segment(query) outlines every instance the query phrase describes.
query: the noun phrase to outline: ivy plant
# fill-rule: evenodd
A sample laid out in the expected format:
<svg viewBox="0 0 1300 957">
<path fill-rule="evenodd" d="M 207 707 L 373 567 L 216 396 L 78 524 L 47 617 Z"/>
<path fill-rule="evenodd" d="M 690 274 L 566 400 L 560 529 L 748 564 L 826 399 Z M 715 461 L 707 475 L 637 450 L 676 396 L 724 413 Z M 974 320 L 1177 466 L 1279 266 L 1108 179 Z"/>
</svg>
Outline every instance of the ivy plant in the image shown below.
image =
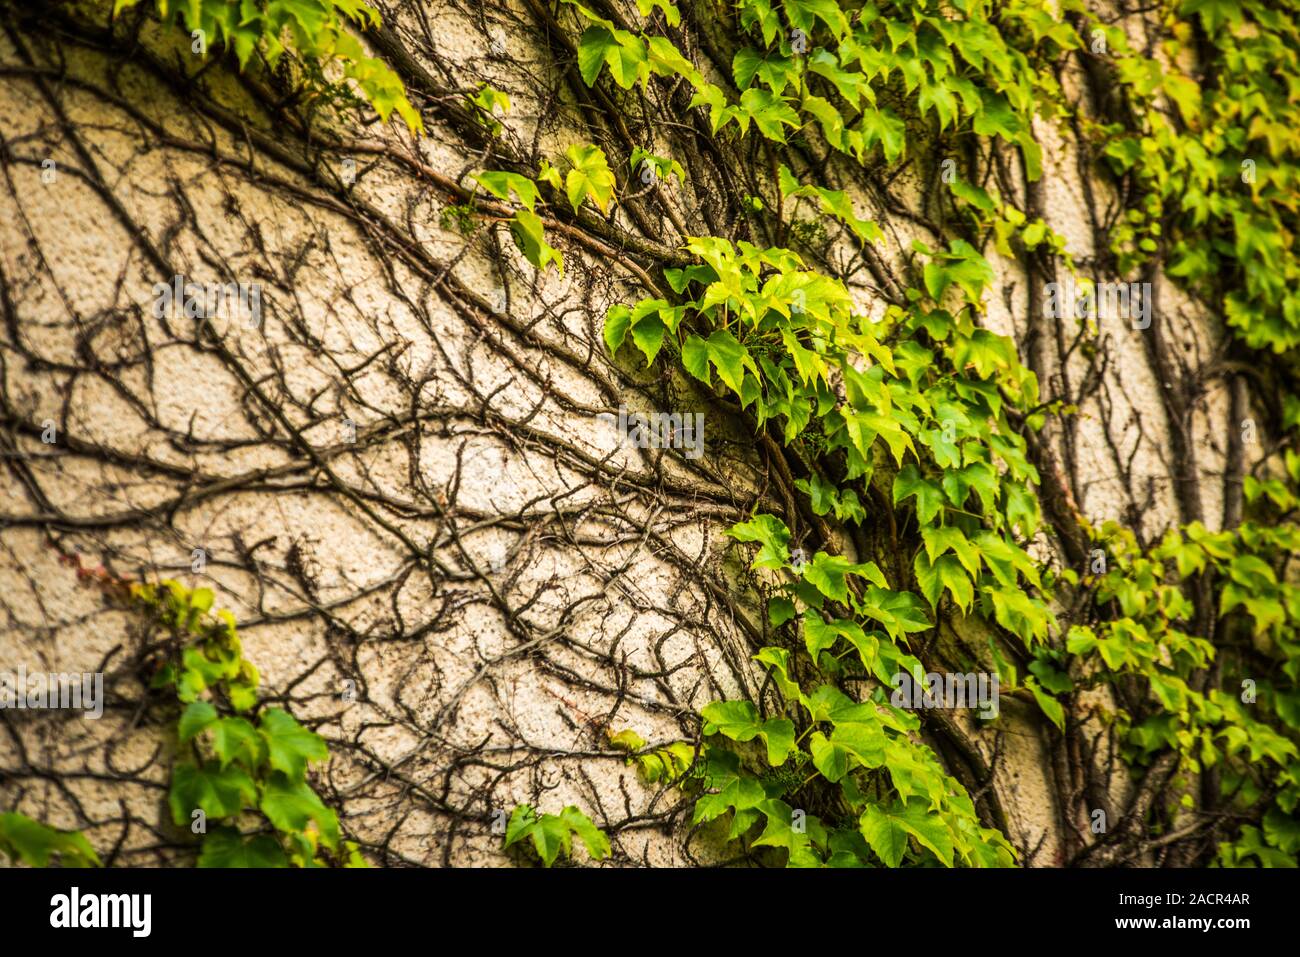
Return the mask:
<svg viewBox="0 0 1300 957">
<path fill-rule="evenodd" d="M 513 811 L 508 822 L 503 846 L 505 850 L 527 841 L 545 868 L 549 868 L 562 856 L 567 859 L 572 857 L 572 841 L 575 836 L 582 842 L 591 858 L 599 862 L 610 854 L 610 844 L 606 835 L 594 825 L 588 816 L 575 806 L 566 806 L 559 814 L 539 813 L 528 804 L 519 804 Z"/>
<path fill-rule="evenodd" d="M 345 80 L 352 82 L 384 122 L 395 112 L 413 132 L 423 131 L 423 119 L 410 102 L 400 78 L 382 60 L 369 56 L 357 34 L 381 23 L 379 11 L 360 0 L 152 0 L 158 15 L 167 23 L 181 23 L 193 39 L 193 51 L 206 56 L 208 47 L 219 45 L 234 54 L 241 71 L 257 56 L 271 69 L 288 57 L 298 65 L 302 89 L 310 96 L 346 96 L 346 89 L 327 79 L 326 68 L 337 64 Z M 114 16 L 140 5 L 143 0 L 113 0 Z"/>
</svg>

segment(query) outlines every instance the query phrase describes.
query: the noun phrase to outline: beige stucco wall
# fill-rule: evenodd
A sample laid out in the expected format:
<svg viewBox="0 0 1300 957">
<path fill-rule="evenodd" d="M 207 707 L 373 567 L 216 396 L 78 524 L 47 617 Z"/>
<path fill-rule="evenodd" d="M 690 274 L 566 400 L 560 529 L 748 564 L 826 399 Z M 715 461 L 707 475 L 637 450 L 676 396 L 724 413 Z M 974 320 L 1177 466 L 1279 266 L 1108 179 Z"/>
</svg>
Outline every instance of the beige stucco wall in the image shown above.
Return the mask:
<svg viewBox="0 0 1300 957">
<path fill-rule="evenodd" d="M 108 670 L 111 708 L 101 721 L 8 714 L 0 731 L 0 803 L 87 833 L 104 853 L 120 842 L 119 864 L 169 861 L 178 838 L 164 818 L 168 711 L 145 698 L 129 664 L 145 637 L 58 558 L 58 549 L 127 576 L 173 577 L 210 587 L 241 622 L 247 657 L 260 667 L 264 690 L 330 739 L 334 756 L 316 783 L 339 804 L 346 828 L 399 863 L 503 864 L 491 815 L 528 800 L 551 812 L 574 803 L 615 834 L 615 863 L 686 864 L 704 845 L 683 846 L 689 820 L 678 795 L 646 788 L 606 744 L 601 728 L 632 728 L 652 742 L 693 734 L 688 714 L 711 699 L 758 687 L 747 657 L 756 647 L 737 616 L 763 627 L 751 600 L 731 604 L 738 554 L 721 533 L 755 506 L 760 464 L 741 433 L 689 385 L 610 365 L 599 335 L 606 305 L 630 294 L 626 270 L 560 238 L 568 270 L 539 276 L 514 250 L 504 225 L 483 224 L 468 238 L 439 224 L 446 194 L 387 149 L 457 181 L 484 162 L 436 123 L 418 143 L 398 128 L 343 131 L 366 146 L 320 156 L 331 171 L 352 154 L 363 174 L 347 199 L 215 121 L 144 65 L 20 32 L 0 39 L 0 130 L 15 159 L 0 168 L 0 276 L 8 296 L 0 329 L 6 468 L 0 470 L 0 660 L 59 671 Z M 1149 533 L 1174 519 L 1165 420 L 1139 331 L 1104 328 L 1112 359 L 1101 386 L 1078 411 L 1083 513 L 1090 519 L 1122 518 L 1135 501 Z M 539 131 L 540 93 L 556 86 L 522 9 L 470 19 L 458 8 L 429 3 L 428 18 L 396 17 L 412 50 L 459 91 L 487 78 L 513 97 L 508 136 L 554 157 L 586 137 L 572 103 Z M 1056 849 L 1042 722 L 1013 700 L 995 730 L 980 735 L 1020 845 L 1050 864 Z M 215 338 L 195 340 L 195 322 L 151 317 L 152 285 L 175 271 L 197 281 L 262 282 L 267 309 L 260 327 L 214 321 Z M 620 446 L 595 413 L 628 408 L 706 412 L 706 455 L 695 463 Z M 1069 131 L 1044 126 L 1046 217 L 1082 263 L 1095 251 Z M 999 274 L 986 303 L 991 328 L 1024 337 L 1028 302 L 1024 271 L 993 256 Z M 1194 366 L 1212 358 L 1219 333 L 1171 290 L 1165 321 Z M 1221 469 L 1225 399 L 1211 387 L 1198 434 L 1206 470 Z M 857 199 L 887 230 L 881 256 L 893 267 L 922 228 Z M 229 75 L 211 87 L 230 114 L 267 123 Z M 898 203 L 918 207 L 926 187 L 910 169 L 891 187 Z M 21 72 L 23 48 L 41 71 L 63 58 L 72 83 Z M 165 59 L 187 54 L 149 33 L 150 48 Z M 692 195 L 674 192 L 684 217 L 698 227 Z M 854 289 L 865 310 L 879 306 L 867 284 Z M 190 572 L 193 548 L 208 553 L 204 574 Z M 58 424 L 58 442 L 40 442 L 43 421 Z M 504 37 L 514 64 L 492 50 L 492 35 Z M 1218 482 L 1207 481 L 1206 507 L 1216 515 Z M 57 163 L 53 182 L 40 178 L 44 158 Z"/>
</svg>

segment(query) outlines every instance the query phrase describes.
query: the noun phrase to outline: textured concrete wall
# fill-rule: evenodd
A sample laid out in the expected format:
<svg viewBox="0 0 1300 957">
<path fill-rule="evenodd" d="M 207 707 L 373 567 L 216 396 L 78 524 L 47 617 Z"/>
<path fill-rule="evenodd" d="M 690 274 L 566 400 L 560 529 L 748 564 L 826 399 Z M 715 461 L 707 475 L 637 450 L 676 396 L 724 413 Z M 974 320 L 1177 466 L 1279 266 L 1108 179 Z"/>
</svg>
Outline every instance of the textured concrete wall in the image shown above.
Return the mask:
<svg viewBox="0 0 1300 957">
<path fill-rule="evenodd" d="M 439 177 L 460 182 L 483 161 L 456 133 L 435 123 L 418 143 L 398 129 L 340 129 L 337 148 L 309 150 L 221 66 L 190 90 L 174 82 L 189 51 L 150 30 L 133 57 L 97 49 L 93 30 L 57 41 L 13 23 L 0 36 L 0 128 L 9 156 L 0 167 L 0 378 L 5 459 L 0 527 L 0 663 L 109 673 L 110 707 L 103 720 L 7 713 L 0 719 L 0 804 L 86 833 L 119 864 L 173 861 L 187 844 L 164 814 L 172 713 L 139 685 L 136 662 L 149 636 L 78 578 L 63 554 L 128 577 L 170 577 L 210 587 L 235 614 L 266 691 L 331 741 L 333 759 L 315 780 L 376 863 L 503 863 L 491 815 L 526 800 L 549 812 L 576 803 L 613 835 L 616 863 L 682 864 L 718 853 L 687 837 L 690 813 L 678 794 L 644 787 L 604 738 L 609 727 L 663 743 L 695 734 L 691 712 L 713 698 L 758 690 L 749 656 L 763 641 L 762 615 L 737 582 L 741 556 L 720 534 L 767 496 L 762 460 L 724 413 L 687 384 L 612 365 L 599 338 L 606 305 L 642 294 L 619 258 L 560 234 L 567 272 L 538 275 L 515 250 L 503 223 L 481 222 L 468 238 L 443 217 L 451 201 Z M 588 138 L 525 9 L 429 4 L 392 11 L 389 21 L 450 99 L 486 78 L 512 96 L 508 141 L 553 157 Z M 1110 359 L 1079 407 L 1073 480 L 1079 508 L 1091 520 L 1135 518 L 1151 533 L 1175 519 L 1165 414 L 1141 331 L 1103 327 L 1098 346 Z M 1038 716 L 1011 700 L 997 729 L 977 736 L 1012 820 L 1014 842 L 1039 864 L 1054 860 L 1051 760 Z M 1086 271 L 1098 236 L 1092 216 L 1115 199 L 1097 182 L 1090 214 L 1071 130 L 1045 124 L 1044 214 Z M 153 284 L 177 273 L 197 282 L 260 282 L 265 304 L 261 325 L 152 317 Z M 922 157 L 881 196 L 859 188 L 857 207 L 886 228 L 880 256 L 895 270 L 912 238 L 934 239 L 923 223 L 933 157 Z M 703 458 L 624 448 L 595 416 L 619 408 L 705 413 Z M 1213 361 L 1220 333 L 1166 286 L 1159 321 L 1191 369 Z M 987 299 L 989 327 L 1024 339 L 1029 329 L 1028 276 L 990 252 L 999 274 Z M 1204 470 L 1221 471 L 1227 404 L 1211 382 L 1196 422 Z M 671 202 L 692 231 L 706 233 L 701 197 L 670 183 Z M 849 280 L 864 310 L 881 308 L 868 272 Z M 360 175 L 350 191 L 334 180 L 350 157 Z M 1207 513 L 1218 514 L 1218 482 L 1206 481 Z M 193 549 L 206 550 L 204 573 L 191 572 Z M 1082 379 L 1086 364 L 1076 350 L 1066 366 Z M 41 442 L 44 422 L 56 423 L 57 442 Z M 42 182 L 43 160 L 56 161 L 54 181 Z M 1067 72 L 1066 89 L 1082 97 L 1079 77 Z"/>
</svg>

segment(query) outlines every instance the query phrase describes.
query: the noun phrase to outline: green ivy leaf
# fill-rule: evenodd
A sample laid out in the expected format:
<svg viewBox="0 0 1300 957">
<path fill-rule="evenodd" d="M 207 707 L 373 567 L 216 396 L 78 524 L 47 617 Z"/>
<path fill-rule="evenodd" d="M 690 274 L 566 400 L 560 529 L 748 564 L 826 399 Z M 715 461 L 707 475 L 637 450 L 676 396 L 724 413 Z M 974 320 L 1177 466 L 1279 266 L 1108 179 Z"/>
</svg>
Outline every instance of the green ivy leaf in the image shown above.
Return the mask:
<svg viewBox="0 0 1300 957">
<path fill-rule="evenodd" d="M 834 743 L 820 731 L 815 731 L 810 739 L 809 746 L 814 766 L 825 778 L 833 783 L 840 781 L 849 771 L 849 751 L 841 744 Z"/>
<path fill-rule="evenodd" d="M 860 819 L 860 831 L 872 850 L 887 867 L 897 868 L 908 849 L 908 831 L 895 821 L 893 817 L 876 805 L 868 805 Z"/>
<path fill-rule="evenodd" d="M 899 639 L 909 633 L 929 630 L 933 626 L 926 616 L 925 609 L 920 598 L 910 592 L 901 592 L 873 587 L 868 589 L 862 612 L 883 624 L 892 638 Z"/>
<path fill-rule="evenodd" d="M 809 848 L 811 833 L 821 832 L 824 840 L 824 830 L 815 816 L 805 815 L 802 828 L 796 831 L 793 820 L 793 809 L 786 803 L 778 799 L 769 799 L 761 804 L 758 809 L 766 821 L 764 830 L 758 838 L 754 840 L 753 846 L 771 846 L 785 849 L 790 852 L 792 865 L 798 853 Z"/>
<path fill-rule="evenodd" d="M 692 334 L 687 337 L 682 347 L 682 363 L 689 374 L 707 384 L 711 384 L 711 375 L 709 365 L 709 352 L 708 347 L 704 340 Z"/>
<path fill-rule="evenodd" d="M 1038 526 L 1040 514 L 1037 497 L 1030 486 L 1007 482 L 1003 487 L 1006 495 L 1005 504 L 1005 514 L 1009 523 L 1018 526 L 1021 533 L 1025 538 L 1032 538 Z"/>
<path fill-rule="evenodd" d="M 1065 729 L 1064 718 L 1064 711 L 1061 703 L 1040 688 L 1037 682 L 1031 678 L 1027 678 L 1024 685 L 1029 688 L 1042 711 L 1063 733 Z"/>
<path fill-rule="evenodd" d="M 591 858 L 598 861 L 603 859 L 609 855 L 611 848 L 608 837 L 581 811 L 576 806 L 566 806 L 562 811 L 560 817 L 563 823 L 582 840 Z"/>
<path fill-rule="evenodd" d="M 220 662 L 211 661 L 197 647 L 186 647 L 182 653 L 182 671 L 177 688 L 178 696 L 182 702 L 190 703 L 196 701 L 199 693 L 218 684 L 226 675 L 226 666 Z"/>
<path fill-rule="evenodd" d="M 723 382 L 734 391 L 740 393 L 745 361 L 748 357 L 748 352 L 728 330 L 718 329 L 711 334 L 706 343 L 708 356 Z"/>
<path fill-rule="evenodd" d="M 632 328 L 632 337 L 635 345 L 645 355 L 648 364 L 653 362 L 662 344 L 665 333 L 665 326 L 658 312 L 652 312 L 639 318 L 634 317 L 635 323 Z"/>
<path fill-rule="evenodd" d="M 895 802 L 887 808 L 874 804 L 868 805 L 860 820 L 861 832 L 874 852 L 890 867 L 897 867 L 907 849 L 907 840 L 910 836 L 948 867 L 953 865 L 953 841 L 948 829 L 939 817 L 930 813 L 924 800 L 912 799 L 903 804 Z"/>
<path fill-rule="evenodd" d="M 593 86 L 608 58 L 619 56 L 620 43 L 609 30 L 601 26 L 591 26 L 586 29 L 580 38 L 577 50 L 577 57 L 580 74 L 585 84 L 589 87 Z"/>
<path fill-rule="evenodd" d="M 539 216 L 529 209 L 519 209 L 515 214 L 510 225 L 512 236 L 516 244 L 529 262 L 539 270 L 544 271 L 546 266 L 551 263 L 555 264 L 559 273 L 563 276 L 563 255 L 545 241 L 543 225 Z"/>
<path fill-rule="evenodd" d="M 768 608 L 769 621 L 773 628 L 779 627 L 793 618 L 796 614 L 796 609 L 794 603 L 785 597 L 774 597 L 769 601 Z"/>
<path fill-rule="evenodd" d="M 237 829 L 219 826 L 205 836 L 197 864 L 201 868 L 284 868 L 289 866 L 289 861 L 279 843 L 267 835 L 257 835 L 245 840 Z"/>
<path fill-rule="evenodd" d="M 184 744 L 199 734 L 218 719 L 218 714 L 214 706 L 205 701 L 194 701 L 188 704 L 179 721 L 178 728 L 178 735 L 180 743 Z"/>
<path fill-rule="evenodd" d="M 616 354 L 618 349 L 625 340 L 631 321 L 631 311 L 627 306 L 619 304 L 611 307 L 607 313 L 603 332 L 604 340 L 611 355 Z"/>
<path fill-rule="evenodd" d="M 259 807 L 268 820 L 280 831 L 288 833 L 302 833 L 313 823 L 319 833 L 321 842 L 327 847 L 333 849 L 338 846 L 339 830 L 337 815 L 323 803 L 314 790 L 304 781 L 294 781 L 278 772 L 273 774 L 263 791 Z"/>
<path fill-rule="evenodd" d="M 831 745 L 842 750 L 845 755 L 868 769 L 875 769 L 885 765 L 887 738 L 879 721 L 872 721 L 841 721 L 836 723 L 830 739 Z"/>
<path fill-rule="evenodd" d="M 529 834 L 535 849 L 546 868 L 552 866 L 562 852 L 566 858 L 571 856 L 572 850 L 571 828 L 560 817 L 550 814 L 539 817 L 531 828 Z"/>
<path fill-rule="evenodd" d="M 505 849 L 527 838 L 535 824 L 537 819 L 536 813 L 530 805 L 520 804 L 515 807 L 508 822 L 503 845 Z"/>
<path fill-rule="evenodd" d="M 583 146 L 573 146 L 565 154 L 572 167 L 565 178 L 566 194 L 575 212 L 579 209 L 588 197 L 599 207 L 602 213 L 606 212 L 613 197 L 615 184 L 614 173 L 610 170 L 604 151 L 599 147 L 591 144 Z"/>
<path fill-rule="evenodd" d="M 733 740 L 743 743 L 760 736 L 766 743 L 769 763 L 774 766 L 784 763 L 794 746 L 794 725 L 788 718 L 771 718 L 761 722 L 754 704 L 747 701 L 723 701 L 709 704 L 700 712 L 706 721 L 704 732 L 705 736 L 720 733 Z"/>
<path fill-rule="evenodd" d="M 930 524 L 943 507 L 944 493 L 937 487 L 923 477 L 916 465 L 909 463 L 902 468 L 895 478 L 893 488 L 893 500 L 895 504 L 902 502 L 911 497 L 916 497 L 916 507 L 918 519 L 922 525 Z"/>
<path fill-rule="evenodd" d="M 593 860 L 600 860 L 609 855 L 610 845 L 605 834 L 591 822 L 589 818 L 575 806 L 566 806 L 560 815 L 547 814 L 538 815 L 531 806 L 522 804 L 516 807 L 507 826 L 504 847 L 508 848 L 529 838 L 544 866 L 550 868 L 563 852 L 566 858 L 572 854 L 572 834 L 577 833 Z"/>
<path fill-rule="evenodd" d="M 954 601 L 963 613 L 967 613 L 973 600 L 974 592 L 971 580 L 958 559 L 952 555 L 944 555 L 932 563 L 923 551 L 917 553 L 914 562 L 914 571 L 923 594 L 929 602 L 932 608 L 936 608 L 943 591 L 947 588 L 952 594 Z"/>
<path fill-rule="evenodd" d="M 222 766 L 238 761 L 250 770 L 259 767 L 267 758 L 267 748 L 264 740 L 250 722 L 240 717 L 227 717 L 218 721 L 212 726 L 214 749 Z"/>
<path fill-rule="evenodd" d="M 631 729 L 626 729 L 620 732 L 609 735 L 609 743 L 613 747 L 630 752 L 635 752 L 645 747 L 647 741 Z"/>
<path fill-rule="evenodd" d="M 905 123 L 888 107 L 877 109 L 870 107 L 864 110 L 860 123 L 860 129 L 863 136 L 864 149 L 868 150 L 879 143 L 888 163 L 893 163 L 902 156 L 905 146 Z"/>
<path fill-rule="evenodd" d="M 215 820 L 238 814 L 245 806 L 255 805 L 258 792 L 253 781 L 243 769 L 233 766 L 223 768 L 216 762 L 205 762 L 201 764 L 181 763 L 174 766 L 168 798 L 174 824 L 179 827 L 189 827 L 194 810 L 202 810 L 208 819 Z"/>
<path fill-rule="evenodd" d="M 300 780 L 304 777 L 308 762 L 328 760 L 329 754 L 324 739 L 304 727 L 294 718 L 282 709 L 272 708 L 262 713 L 260 730 L 266 743 L 270 765 L 293 780 Z"/>
<path fill-rule="evenodd" d="M 486 171 L 475 175 L 474 179 L 486 188 L 493 195 L 504 202 L 508 202 L 512 191 L 519 201 L 530 210 L 534 209 L 539 195 L 537 185 L 530 179 L 520 174 L 503 171 Z"/>
<path fill-rule="evenodd" d="M 816 587 L 820 593 L 835 601 L 847 603 L 849 599 L 847 576 L 851 574 L 866 578 L 876 586 L 882 587 L 887 583 L 875 562 L 861 563 L 853 563 L 843 556 L 817 552 L 811 561 L 804 566 L 802 574 L 805 580 Z"/>
<path fill-rule="evenodd" d="M 755 778 L 740 772 L 738 757 L 734 754 L 716 749 L 711 749 L 707 756 L 705 775 L 705 788 L 718 793 L 705 794 L 697 801 L 693 815 L 693 824 L 714 820 L 729 810 L 736 812 L 737 823 L 743 821 L 746 814 L 759 806 L 767 797 L 761 783 Z M 738 824 L 733 829 L 733 837 L 743 832 L 748 827 Z"/>
<path fill-rule="evenodd" d="M 758 542 L 762 547 L 750 567 L 757 568 L 783 568 L 789 563 L 788 545 L 791 535 L 782 521 L 774 516 L 760 513 L 748 522 L 735 525 L 726 534 L 740 542 Z"/>
<path fill-rule="evenodd" d="M 927 556 L 932 562 L 951 550 L 972 578 L 978 575 L 980 568 L 980 548 L 968 540 L 961 530 L 952 526 L 922 528 L 922 536 Z"/>
<path fill-rule="evenodd" d="M 100 867 L 99 858 L 85 837 L 79 832 L 69 832 L 56 830 L 16 812 L 0 814 L 0 850 L 14 860 L 39 868 L 47 867 L 52 857 L 57 857 L 63 867 Z"/>
<path fill-rule="evenodd" d="M 800 124 L 798 115 L 785 99 L 766 89 L 756 88 L 749 88 L 742 93 L 738 110 L 743 132 L 748 120 L 752 120 L 760 132 L 765 138 L 781 143 L 785 142 L 784 127 L 798 128 Z"/>
</svg>

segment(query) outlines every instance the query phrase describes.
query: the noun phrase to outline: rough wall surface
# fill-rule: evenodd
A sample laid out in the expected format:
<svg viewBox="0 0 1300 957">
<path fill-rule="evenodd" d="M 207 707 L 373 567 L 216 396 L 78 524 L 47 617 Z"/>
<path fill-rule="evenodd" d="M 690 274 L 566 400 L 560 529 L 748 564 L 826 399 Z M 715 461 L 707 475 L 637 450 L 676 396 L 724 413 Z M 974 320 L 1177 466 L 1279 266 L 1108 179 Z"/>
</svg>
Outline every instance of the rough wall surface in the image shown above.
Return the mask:
<svg viewBox="0 0 1300 957">
<path fill-rule="evenodd" d="M 566 273 L 536 273 L 491 216 L 458 230 L 453 185 L 485 166 L 483 147 L 429 115 L 429 135 L 417 141 L 396 128 L 336 126 L 337 142 L 309 141 L 269 110 L 259 91 L 222 66 L 187 85 L 187 48 L 148 26 L 134 51 L 105 43 L 103 13 L 40 32 L 7 8 L 0 38 L 0 444 L 0 661 L 48 671 L 105 671 L 110 695 L 103 719 L 0 713 L 0 804 L 85 832 L 114 864 L 189 862 L 189 838 L 166 819 L 170 711 L 140 681 L 149 635 L 77 578 L 75 562 L 131 577 L 205 583 L 236 616 L 267 697 L 328 738 L 333 758 L 314 780 L 374 864 L 504 864 L 492 818 L 523 800 L 550 811 L 576 803 L 612 835 L 615 864 L 684 865 L 719 854 L 691 833 L 689 807 L 677 793 L 642 785 L 605 733 L 631 727 L 652 743 L 697 737 L 696 709 L 719 696 L 758 695 L 761 676 L 749 661 L 767 627 L 723 531 L 759 506 L 778 511 L 763 455 L 724 409 L 685 383 L 615 366 L 600 340 L 606 306 L 645 293 L 638 267 L 611 242 L 561 234 Z M 1106 326 L 1088 340 L 1064 322 L 1048 330 L 1040 375 L 1075 404 L 1061 470 L 1083 516 L 1134 523 L 1150 536 L 1186 516 L 1171 479 L 1175 459 L 1154 335 L 1180 375 L 1205 383 L 1191 426 L 1205 522 L 1214 527 L 1223 508 L 1222 447 L 1240 415 L 1214 373 L 1222 335 L 1161 277 L 1156 333 Z M 512 96 L 506 140 L 523 155 L 555 156 L 592 133 L 545 47 L 535 8 L 512 4 L 382 3 L 391 32 L 422 70 L 430 102 L 452 101 L 485 79 Z M 1053 864 L 1058 846 L 1050 783 L 1054 758 L 1036 713 L 1011 700 L 1000 723 L 976 736 L 1026 861 Z M 876 271 L 844 254 L 839 264 L 863 311 L 880 311 L 879 276 L 900 273 L 912 238 L 932 239 L 932 170 L 919 161 L 891 182 L 855 191 L 855 203 L 885 230 Z M 1086 274 L 1117 199 L 1092 182 L 1069 127 L 1040 124 L 1047 171 L 1036 202 Z M 154 313 L 154 284 L 178 275 L 197 283 L 260 282 L 264 309 L 256 327 L 234 308 L 207 322 Z M 620 408 L 704 413 L 702 457 L 626 447 L 598 416 Z M 997 258 L 986 323 L 1028 343 L 1034 275 Z M 717 225 L 706 187 L 668 183 L 654 222 L 669 247 Z M 1066 91 L 1085 99 L 1084 79 L 1062 65 Z M 612 222 L 634 232 L 643 224 L 621 207 Z"/>
</svg>

